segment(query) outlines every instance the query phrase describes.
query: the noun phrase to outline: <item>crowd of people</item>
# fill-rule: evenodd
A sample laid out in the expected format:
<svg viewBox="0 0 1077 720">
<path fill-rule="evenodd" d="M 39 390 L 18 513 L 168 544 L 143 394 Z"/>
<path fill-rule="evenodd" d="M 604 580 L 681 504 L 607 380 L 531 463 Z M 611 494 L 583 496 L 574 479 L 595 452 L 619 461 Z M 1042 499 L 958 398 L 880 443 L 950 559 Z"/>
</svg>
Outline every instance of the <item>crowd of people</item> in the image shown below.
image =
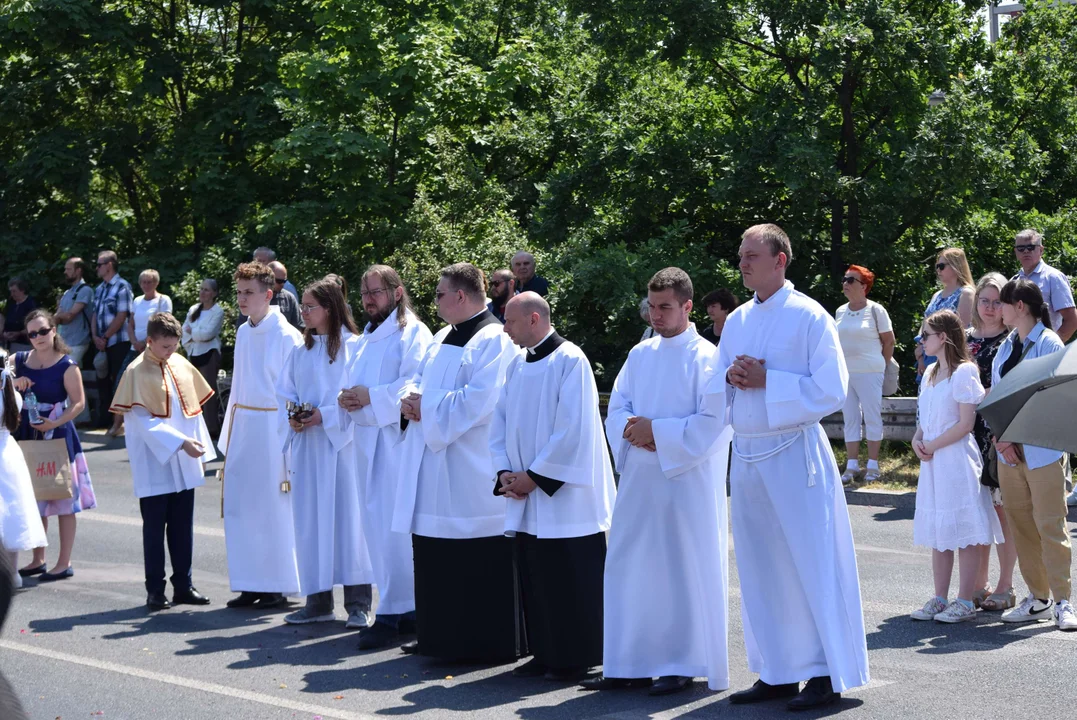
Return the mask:
<svg viewBox="0 0 1077 720">
<path fill-rule="evenodd" d="M 843 486 L 858 477 L 860 441 L 867 440 L 866 481 L 879 478 L 882 397 L 893 383 L 895 334 L 887 309 L 868 298 L 876 277 L 867 267 L 852 264 L 841 279 L 847 302 L 832 316 L 785 278 L 794 250 L 782 229 L 766 223 L 743 232 L 739 266 L 749 302 L 722 288 L 701 298 L 710 322 L 699 332 L 690 320 L 695 289 L 685 271 L 669 267 L 652 276 L 640 311 L 649 327 L 620 370 L 603 420 L 591 365 L 582 350 L 556 332 L 534 257 L 523 251 L 489 275 L 465 261 L 442 268 L 434 298 L 443 328 L 435 334 L 415 315 L 404 281 L 393 268 L 374 264 L 362 275 L 359 296 L 367 324 L 356 325 L 344 278 L 330 274 L 295 294 L 272 250 L 261 248 L 233 274 L 239 311 L 232 384 L 221 428 L 215 406 L 224 314 L 210 278 L 181 323 L 151 269 L 140 274 L 141 297 L 133 298 L 112 251 L 98 254 L 99 287 L 91 294 L 75 257 L 64 268 L 69 285 L 56 314 L 31 308 L 10 341 L 29 346 L 13 353 L 3 373 L 0 496 L 7 504 L 0 536 L 8 552 L 33 550 L 33 559 L 16 574 L 51 581 L 70 577 L 76 514 L 97 504 L 74 423 L 85 404 L 79 360 L 92 346 L 106 412 L 122 418 L 133 479 L 142 515 L 147 606 L 211 603 L 192 580 L 194 492 L 204 484 L 204 465 L 223 453 L 221 504 L 233 608 L 287 608 L 292 597 L 306 600 L 282 619 L 291 624 L 334 622 L 334 588 L 342 585 L 347 627 L 359 630 L 359 649 L 377 649 L 416 636 L 404 652 L 470 662 L 507 662 L 531 656 L 513 675 L 580 683 L 589 691 L 648 686 L 655 696 L 684 690 L 702 676 L 715 691 L 729 688 L 727 536 L 733 531 L 752 687 L 729 696 L 734 704 L 784 699 L 793 711 L 823 706 L 870 680 L 859 581 Z M 1068 280 L 1042 261 L 1042 236 L 1025 230 L 1014 244 L 1021 271 L 1012 279 L 990 272 L 975 285 L 961 249 L 943 249 L 934 267 L 943 288 L 932 298 L 918 334 L 919 421 L 911 447 L 921 462 L 912 542 L 932 548 L 933 597 L 911 618 L 953 623 L 1003 609 L 1003 622 L 1053 621 L 1063 630 L 1077 629 L 1070 593 L 1064 455 L 1058 451 L 999 441 L 975 411 L 987 392 L 1021 361 L 1060 350 L 1077 322 Z M 65 439 L 73 476 L 69 498 L 36 502 L 25 463 L 13 440 Z M 819 421 L 840 409 L 845 413 L 846 468 L 841 472 Z M 45 559 L 45 522 L 58 515 L 61 551 L 51 570 Z M 988 578 L 990 546 L 996 546 L 1002 572 L 994 588 Z M 1016 562 L 1030 592 L 1019 604 L 1012 580 Z M 956 550 L 960 568 L 957 598 L 948 597 Z M 166 546 L 173 594 L 166 595 Z"/>
</svg>

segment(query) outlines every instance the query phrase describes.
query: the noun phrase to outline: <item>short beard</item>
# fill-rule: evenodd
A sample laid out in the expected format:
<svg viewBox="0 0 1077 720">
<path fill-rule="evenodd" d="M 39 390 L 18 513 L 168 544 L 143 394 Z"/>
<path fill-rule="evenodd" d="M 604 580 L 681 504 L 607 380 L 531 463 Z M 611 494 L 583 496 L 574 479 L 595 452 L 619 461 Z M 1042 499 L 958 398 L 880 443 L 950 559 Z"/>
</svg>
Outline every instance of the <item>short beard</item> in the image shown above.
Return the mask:
<svg viewBox="0 0 1077 720">
<path fill-rule="evenodd" d="M 396 311 L 397 307 L 393 306 L 383 313 L 379 310 L 372 313 L 368 313 L 368 319 L 371 326 L 372 330 L 378 327 L 390 316 Z"/>
</svg>

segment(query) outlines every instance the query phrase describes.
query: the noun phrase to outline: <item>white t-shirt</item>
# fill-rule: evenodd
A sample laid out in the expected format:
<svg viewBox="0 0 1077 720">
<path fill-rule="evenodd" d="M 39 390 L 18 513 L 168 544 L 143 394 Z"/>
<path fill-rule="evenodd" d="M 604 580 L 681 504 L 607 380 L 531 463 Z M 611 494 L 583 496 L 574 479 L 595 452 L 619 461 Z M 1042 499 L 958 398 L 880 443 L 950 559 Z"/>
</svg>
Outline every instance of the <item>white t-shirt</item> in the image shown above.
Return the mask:
<svg viewBox="0 0 1077 720">
<path fill-rule="evenodd" d="M 133 314 L 135 333 L 135 339 L 139 342 L 145 342 L 147 338 L 147 325 L 151 316 L 159 312 L 172 313 L 172 302 L 168 296 L 159 293 L 151 300 L 147 300 L 144 295 L 133 299 Z"/>
<path fill-rule="evenodd" d="M 847 303 L 838 308 L 835 314 L 839 338 L 849 373 L 884 373 L 886 368 L 886 363 L 882 353 L 882 344 L 879 334 L 893 330 L 891 321 L 885 308 L 869 299 L 865 307 L 857 311 L 850 311 Z"/>
</svg>

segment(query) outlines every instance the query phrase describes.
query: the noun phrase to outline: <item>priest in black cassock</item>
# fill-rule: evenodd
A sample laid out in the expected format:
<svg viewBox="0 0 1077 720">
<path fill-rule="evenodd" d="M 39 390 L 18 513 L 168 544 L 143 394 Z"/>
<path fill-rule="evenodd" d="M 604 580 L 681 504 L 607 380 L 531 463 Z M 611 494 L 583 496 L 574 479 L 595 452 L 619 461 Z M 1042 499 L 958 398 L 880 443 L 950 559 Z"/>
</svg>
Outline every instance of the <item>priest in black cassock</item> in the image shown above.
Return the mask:
<svg viewBox="0 0 1077 720">
<path fill-rule="evenodd" d="M 518 352 L 485 304 L 486 282 L 482 271 L 467 262 L 442 268 L 436 294 L 438 313 L 449 325 L 436 334 L 404 394 L 401 409 L 404 436 L 396 451 L 401 459 L 392 530 L 413 534 L 417 641 L 403 650 L 445 659 L 478 662 L 509 662 L 526 653 L 526 642 L 516 586 L 513 540 L 504 535 L 506 499 L 490 492 L 495 473 L 489 450 L 490 425 L 504 382 L 506 369 Z"/>
<path fill-rule="evenodd" d="M 525 292 L 510 300 L 505 307 L 505 333 L 526 352 L 511 361 L 490 432 L 490 450 L 498 476 L 494 493 L 508 497 L 504 534 L 516 537 L 524 616 L 532 660 L 514 670 L 513 675 L 576 683 L 603 660 L 603 577 L 606 549 L 605 531 L 609 529 L 616 489 L 598 404 L 598 391 L 589 361 L 580 348 L 560 337 L 551 326 L 549 304 L 535 292 Z"/>
</svg>

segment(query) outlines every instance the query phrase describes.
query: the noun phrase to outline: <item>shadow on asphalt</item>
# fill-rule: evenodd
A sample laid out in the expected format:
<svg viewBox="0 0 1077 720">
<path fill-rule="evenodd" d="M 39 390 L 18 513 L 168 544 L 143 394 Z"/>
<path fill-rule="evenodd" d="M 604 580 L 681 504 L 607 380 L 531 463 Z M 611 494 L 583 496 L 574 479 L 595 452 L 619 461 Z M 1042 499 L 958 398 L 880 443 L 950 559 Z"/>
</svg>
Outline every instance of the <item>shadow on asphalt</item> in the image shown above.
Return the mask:
<svg viewBox="0 0 1077 720">
<path fill-rule="evenodd" d="M 915 649 L 920 653 L 928 655 L 942 655 L 969 652 L 997 650 L 1019 642 L 1031 640 L 1042 632 L 1054 632 L 1054 623 L 1041 624 L 1040 629 L 1024 629 L 1019 633 L 1013 632 L 1014 627 L 997 621 L 997 614 L 985 614 L 976 621 L 957 624 L 915 621 L 907 616 L 898 616 L 884 620 L 877 630 L 867 635 L 868 651 L 884 649 Z"/>
<path fill-rule="evenodd" d="M 872 514 L 873 519 L 877 521 L 896 521 L 911 520 L 914 515 L 914 508 L 911 507 L 907 508 L 889 508 L 883 511 Z"/>
</svg>

